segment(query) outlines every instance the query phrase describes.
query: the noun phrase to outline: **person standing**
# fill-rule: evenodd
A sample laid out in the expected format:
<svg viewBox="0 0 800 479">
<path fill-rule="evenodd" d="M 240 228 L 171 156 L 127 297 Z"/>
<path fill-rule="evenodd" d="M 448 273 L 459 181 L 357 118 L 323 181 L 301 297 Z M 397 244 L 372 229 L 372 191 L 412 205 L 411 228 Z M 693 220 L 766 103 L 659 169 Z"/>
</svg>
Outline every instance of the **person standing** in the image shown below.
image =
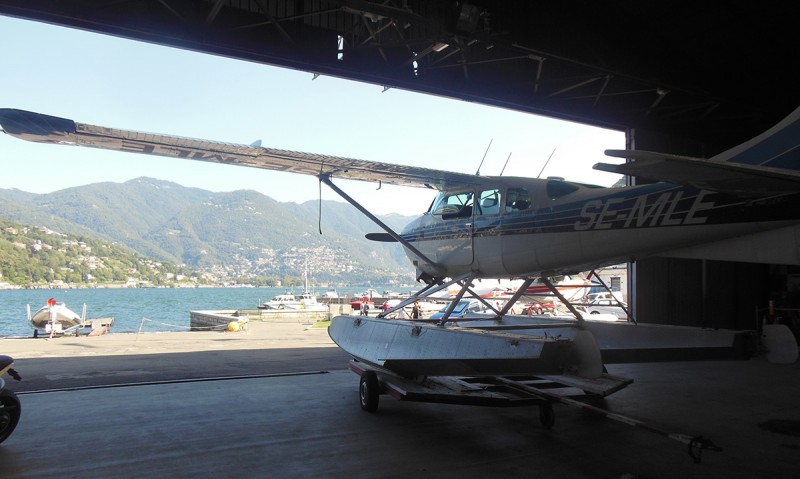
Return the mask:
<svg viewBox="0 0 800 479">
<path fill-rule="evenodd" d="M 422 317 L 421 309 L 420 307 L 419 300 L 415 300 L 415 301 L 412 308 L 411 314 L 411 318 L 412 320 L 417 319 L 421 319 Z"/>
</svg>

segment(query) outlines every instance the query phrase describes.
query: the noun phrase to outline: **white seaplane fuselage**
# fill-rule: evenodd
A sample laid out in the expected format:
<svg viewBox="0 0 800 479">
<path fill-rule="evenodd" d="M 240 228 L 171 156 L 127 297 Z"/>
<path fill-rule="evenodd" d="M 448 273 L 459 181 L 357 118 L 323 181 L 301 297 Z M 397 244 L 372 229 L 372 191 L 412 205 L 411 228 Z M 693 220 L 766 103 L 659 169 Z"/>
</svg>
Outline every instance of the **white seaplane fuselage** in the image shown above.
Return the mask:
<svg viewBox="0 0 800 479">
<path fill-rule="evenodd" d="M 463 188 L 442 191 L 427 212 L 404 228 L 400 235 L 435 264 L 428 264 L 406 247 L 406 254 L 418 269 L 431 275 L 453 277 L 472 271 L 478 277 L 493 278 L 572 273 L 635 260 L 653 254 L 679 250 L 703 243 L 796 225 L 800 219 L 800 195 L 779 195 L 766 198 L 744 198 L 665 183 L 648 184 L 636 187 L 600 188 L 554 179 L 498 177 L 494 187 Z M 525 200 L 515 199 L 524 194 Z"/>
</svg>

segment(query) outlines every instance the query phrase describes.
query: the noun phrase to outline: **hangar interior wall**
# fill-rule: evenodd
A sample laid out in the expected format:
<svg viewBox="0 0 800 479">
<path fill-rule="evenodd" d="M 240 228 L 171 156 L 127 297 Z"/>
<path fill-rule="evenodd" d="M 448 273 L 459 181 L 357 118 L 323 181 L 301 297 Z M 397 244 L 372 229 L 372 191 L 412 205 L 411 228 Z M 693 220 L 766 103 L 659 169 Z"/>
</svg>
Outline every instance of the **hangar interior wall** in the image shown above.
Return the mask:
<svg viewBox="0 0 800 479">
<path fill-rule="evenodd" d="M 713 328 L 742 329 L 751 330 L 757 328 L 756 309 L 766 307 L 771 296 L 772 284 L 769 265 L 733 262 L 666 258 L 650 258 L 636 263 L 636 318 L 638 322 Z"/>
<path fill-rule="evenodd" d="M 733 262 L 667 258 L 649 258 L 638 261 L 630 267 L 634 269 L 631 295 L 637 322 L 715 328 L 756 329 L 756 309 L 767 307 L 769 300 L 780 294 L 777 290 L 771 265 Z M 627 132 L 627 144 L 634 149 L 704 157 L 712 156 L 725 148 L 662 135 L 656 132 L 638 129 Z"/>
</svg>

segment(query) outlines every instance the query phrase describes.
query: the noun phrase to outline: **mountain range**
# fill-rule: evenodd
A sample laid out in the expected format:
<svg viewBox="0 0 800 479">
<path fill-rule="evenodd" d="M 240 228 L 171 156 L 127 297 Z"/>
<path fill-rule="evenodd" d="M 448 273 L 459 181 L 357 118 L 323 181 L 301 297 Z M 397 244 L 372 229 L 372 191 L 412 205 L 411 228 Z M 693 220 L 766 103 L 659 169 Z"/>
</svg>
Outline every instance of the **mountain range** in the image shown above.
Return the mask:
<svg viewBox="0 0 800 479">
<path fill-rule="evenodd" d="M 46 194 L 29 193 L 16 189 L 0 189 L 0 217 L 11 221 L 119 243 L 148 258 L 184 265 L 224 277 L 301 276 L 307 269 L 316 281 L 348 284 L 412 282 L 415 274 L 398 244 L 373 242 L 365 239 L 365 233 L 379 231 L 378 227 L 349 204 L 332 201 L 311 201 L 301 204 L 278 201 L 255 191 L 214 192 L 147 177 L 141 177 L 121 183 L 105 182 L 69 188 Z M 381 221 L 398 230 L 413 218 L 400 215 L 380 216 Z"/>
</svg>

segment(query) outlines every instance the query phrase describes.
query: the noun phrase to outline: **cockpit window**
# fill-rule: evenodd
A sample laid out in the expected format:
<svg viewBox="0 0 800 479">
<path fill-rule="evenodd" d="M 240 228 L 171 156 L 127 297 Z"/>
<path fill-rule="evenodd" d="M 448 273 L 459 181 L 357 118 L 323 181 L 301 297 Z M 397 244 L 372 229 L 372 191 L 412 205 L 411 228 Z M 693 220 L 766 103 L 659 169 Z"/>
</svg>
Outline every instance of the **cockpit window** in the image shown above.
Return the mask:
<svg viewBox="0 0 800 479">
<path fill-rule="evenodd" d="M 446 219 L 449 217 L 468 217 L 472 215 L 473 196 L 473 192 L 451 193 L 444 192 L 439 194 L 432 209 L 432 215 L 441 215 Z"/>
<path fill-rule="evenodd" d="M 579 189 L 576 185 L 556 180 L 548 181 L 546 189 L 548 197 L 552 200 L 555 200 L 561 197 L 569 194 L 574 192 Z"/>
<path fill-rule="evenodd" d="M 509 188 L 507 191 L 505 207 L 505 212 L 514 212 L 526 210 L 531 207 L 531 200 L 529 192 L 526 188 Z"/>
<path fill-rule="evenodd" d="M 477 213 L 485 215 L 498 214 L 500 211 L 500 190 L 498 189 L 484 190 L 480 193 Z"/>
</svg>

